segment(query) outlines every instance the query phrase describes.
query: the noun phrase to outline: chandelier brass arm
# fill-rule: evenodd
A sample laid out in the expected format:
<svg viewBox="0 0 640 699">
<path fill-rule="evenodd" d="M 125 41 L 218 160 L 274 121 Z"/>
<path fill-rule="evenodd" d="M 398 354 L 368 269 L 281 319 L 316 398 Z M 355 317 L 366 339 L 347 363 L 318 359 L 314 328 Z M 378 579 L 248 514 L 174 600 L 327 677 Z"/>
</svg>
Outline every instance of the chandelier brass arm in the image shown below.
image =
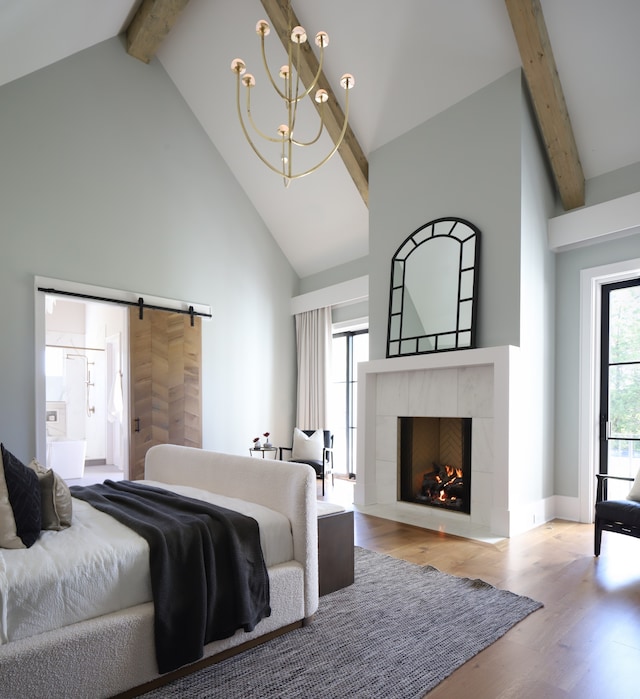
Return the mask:
<svg viewBox="0 0 640 699">
<path fill-rule="evenodd" d="M 256 25 L 256 32 L 260 37 L 262 58 L 266 74 L 271 85 L 284 104 L 286 112 L 286 122 L 279 125 L 276 130 L 277 136 L 270 136 L 258 127 L 253 118 L 251 107 L 251 91 L 256 83 L 255 77 L 246 71 L 246 65 L 242 59 L 236 58 L 231 62 L 231 70 L 236 73 L 236 106 L 239 120 L 244 136 L 257 156 L 268 168 L 282 177 L 286 188 L 291 181 L 315 172 L 333 156 L 341 145 L 348 127 L 349 91 L 354 87 L 355 81 L 351 74 L 343 74 L 340 83 L 346 92 L 344 122 L 340 133 L 329 153 L 313 166 L 301 172 L 295 173 L 293 167 L 294 146 L 304 148 L 315 145 L 319 140 L 325 127 L 324 118 L 324 104 L 330 99 L 325 89 L 318 89 L 313 98 L 318 105 L 319 126 L 316 135 L 311 140 L 303 141 L 294 137 L 299 105 L 301 101 L 312 94 L 322 74 L 324 51 L 329 42 L 329 36 L 323 30 L 316 35 L 315 42 L 320 50 L 317 72 L 308 87 L 300 91 L 301 78 L 294 66 L 300 65 L 300 55 L 301 47 L 307 40 L 307 34 L 303 27 L 297 26 L 290 29 L 287 53 L 288 64 L 281 66 L 278 75 L 284 82 L 283 90 L 279 87 L 268 65 L 265 48 L 265 38 L 271 33 L 267 20 L 260 20 Z M 279 144 L 279 165 L 274 165 L 267 156 L 262 154 L 250 134 L 242 112 L 240 95 L 242 83 L 247 90 L 246 109 L 247 120 L 253 132 L 268 143 Z"/>
<path fill-rule="evenodd" d="M 266 20 L 260 20 L 256 26 L 256 33 L 260 35 L 261 45 L 261 53 L 264 69 L 272 86 L 282 99 L 292 101 L 291 95 L 288 89 L 292 67 L 300 64 L 300 48 L 307 40 L 306 33 L 302 27 L 296 27 L 290 31 L 291 36 L 287 50 L 288 56 L 288 63 L 280 68 L 279 76 L 287 81 L 284 91 L 280 90 L 269 68 L 265 48 L 265 38 L 270 34 L 270 28 Z M 298 95 L 298 90 L 300 79 L 298 71 L 296 71 L 296 93 L 295 102 L 299 101 L 310 95 L 317 83 L 322 72 L 324 52 L 324 48 L 328 43 L 328 35 L 324 32 L 319 32 L 316 38 L 316 44 L 320 49 L 320 55 L 318 63 L 318 69 L 312 82 L 302 95 Z M 294 62 L 293 55 L 294 48 L 297 52 Z M 282 74 L 286 69 L 287 75 Z"/>
</svg>

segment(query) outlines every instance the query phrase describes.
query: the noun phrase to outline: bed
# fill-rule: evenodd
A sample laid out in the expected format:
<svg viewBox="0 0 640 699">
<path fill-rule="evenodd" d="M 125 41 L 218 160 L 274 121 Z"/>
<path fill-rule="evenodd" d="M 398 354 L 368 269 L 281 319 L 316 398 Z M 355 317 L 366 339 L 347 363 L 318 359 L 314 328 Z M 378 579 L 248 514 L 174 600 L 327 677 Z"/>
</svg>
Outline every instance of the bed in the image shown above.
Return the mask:
<svg viewBox="0 0 640 699">
<path fill-rule="evenodd" d="M 317 526 L 314 470 L 302 465 L 230 455 L 172 445 L 153 446 L 146 456 L 144 484 L 172 491 L 246 514 L 259 522 L 261 546 L 268 575 L 270 613 L 249 632 L 241 631 L 205 646 L 202 659 L 165 675 L 158 672 L 154 639 L 154 611 L 148 567 L 149 549 L 144 539 L 110 517 L 78 499 L 73 499 L 73 525 L 64 531 L 45 531 L 31 548 L 17 551 L 0 550 L 0 678 L 0 698 L 15 699 L 22 697 L 93 697 L 131 696 L 163 682 L 308 622 L 318 607 Z"/>
</svg>

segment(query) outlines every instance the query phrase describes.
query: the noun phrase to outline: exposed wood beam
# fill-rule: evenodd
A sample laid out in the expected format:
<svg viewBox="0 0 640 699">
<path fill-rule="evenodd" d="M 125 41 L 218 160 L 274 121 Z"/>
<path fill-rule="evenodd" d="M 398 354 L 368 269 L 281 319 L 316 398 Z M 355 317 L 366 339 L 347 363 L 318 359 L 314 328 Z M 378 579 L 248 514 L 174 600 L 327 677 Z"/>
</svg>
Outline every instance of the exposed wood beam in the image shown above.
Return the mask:
<svg viewBox="0 0 640 699">
<path fill-rule="evenodd" d="M 189 0 L 143 0 L 138 10 L 132 19 L 126 31 L 127 39 L 127 52 L 132 56 L 148 64 L 153 57 L 154 57 L 162 42 L 169 32 L 182 10 L 188 4 Z"/>
<path fill-rule="evenodd" d="M 368 161 L 349 124 L 338 151 L 364 202 L 368 207 Z M 273 29 L 277 33 L 286 49 L 289 43 L 290 27 L 300 24 L 292 8 L 290 17 L 289 0 L 261 0 Z M 325 75 L 321 72 L 317 86 L 326 90 L 329 95 L 329 100 L 324 106 L 324 120 L 327 131 L 335 144 L 338 140 L 344 121 L 344 114 Z M 301 46 L 300 65 L 295 66 L 306 89 L 310 85 L 318 70 L 319 62 L 308 42 Z M 312 98 L 313 105 L 318 109 L 318 106 Z"/>
<path fill-rule="evenodd" d="M 585 204 L 585 185 L 583 173 L 564 96 L 539 0 L 505 0 L 514 33 L 520 52 L 523 68 L 560 197 L 566 211 Z"/>
</svg>

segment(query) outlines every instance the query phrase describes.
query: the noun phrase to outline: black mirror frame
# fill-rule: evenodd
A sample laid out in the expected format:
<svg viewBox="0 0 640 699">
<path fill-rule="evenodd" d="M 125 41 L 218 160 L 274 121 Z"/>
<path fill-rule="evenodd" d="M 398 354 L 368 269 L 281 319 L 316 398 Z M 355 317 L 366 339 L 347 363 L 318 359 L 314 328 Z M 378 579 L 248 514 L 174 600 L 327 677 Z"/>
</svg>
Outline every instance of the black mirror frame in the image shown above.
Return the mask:
<svg viewBox="0 0 640 699">
<path fill-rule="evenodd" d="M 417 229 L 402 242 L 391 259 L 389 306 L 386 358 L 473 348 L 476 346 L 476 330 L 480 243 L 480 231 L 475 225 L 464 219 L 456 217 L 445 217 L 430 221 Z M 448 331 L 402 338 L 402 317 L 405 298 L 405 268 L 408 258 L 419 246 L 444 235 L 458 241 L 460 245 L 457 286 L 458 290 L 458 298 L 456 316 L 453 327 Z M 472 292 L 471 297 L 461 297 L 462 273 L 473 273 Z M 460 328 L 460 314 L 461 304 L 471 302 L 470 326 Z M 464 246 L 470 241 L 474 241 L 473 264 L 463 267 Z M 439 342 L 444 336 L 455 339 L 454 343 L 439 347 Z M 394 295 L 401 295 L 400 308 L 394 311 Z M 442 223 L 452 223 L 445 234 L 441 233 Z M 425 339 L 433 344 L 432 348 L 424 349 Z M 392 337 L 392 328 L 395 324 L 398 337 Z M 469 337 L 469 342 L 460 340 Z M 400 283 L 394 284 L 394 276 L 396 283 L 400 277 Z"/>
</svg>

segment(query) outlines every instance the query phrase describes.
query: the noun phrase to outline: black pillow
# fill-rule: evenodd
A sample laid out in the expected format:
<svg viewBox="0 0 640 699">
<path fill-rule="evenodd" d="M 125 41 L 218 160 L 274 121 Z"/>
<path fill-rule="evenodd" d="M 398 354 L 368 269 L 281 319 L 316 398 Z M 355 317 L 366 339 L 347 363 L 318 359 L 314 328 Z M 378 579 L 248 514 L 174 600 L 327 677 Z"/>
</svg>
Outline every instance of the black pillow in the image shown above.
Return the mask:
<svg viewBox="0 0 640 699">
<path fill-rule="evenodd" d="M 39 482 L 36 473 L 24 465 L 2 445 L 0 446 L 9 500 L 14 514 L 17 535 L 27 548 L 33 545 L 39 536 L 41 528 L 41 495 Z"/>
</svg>

